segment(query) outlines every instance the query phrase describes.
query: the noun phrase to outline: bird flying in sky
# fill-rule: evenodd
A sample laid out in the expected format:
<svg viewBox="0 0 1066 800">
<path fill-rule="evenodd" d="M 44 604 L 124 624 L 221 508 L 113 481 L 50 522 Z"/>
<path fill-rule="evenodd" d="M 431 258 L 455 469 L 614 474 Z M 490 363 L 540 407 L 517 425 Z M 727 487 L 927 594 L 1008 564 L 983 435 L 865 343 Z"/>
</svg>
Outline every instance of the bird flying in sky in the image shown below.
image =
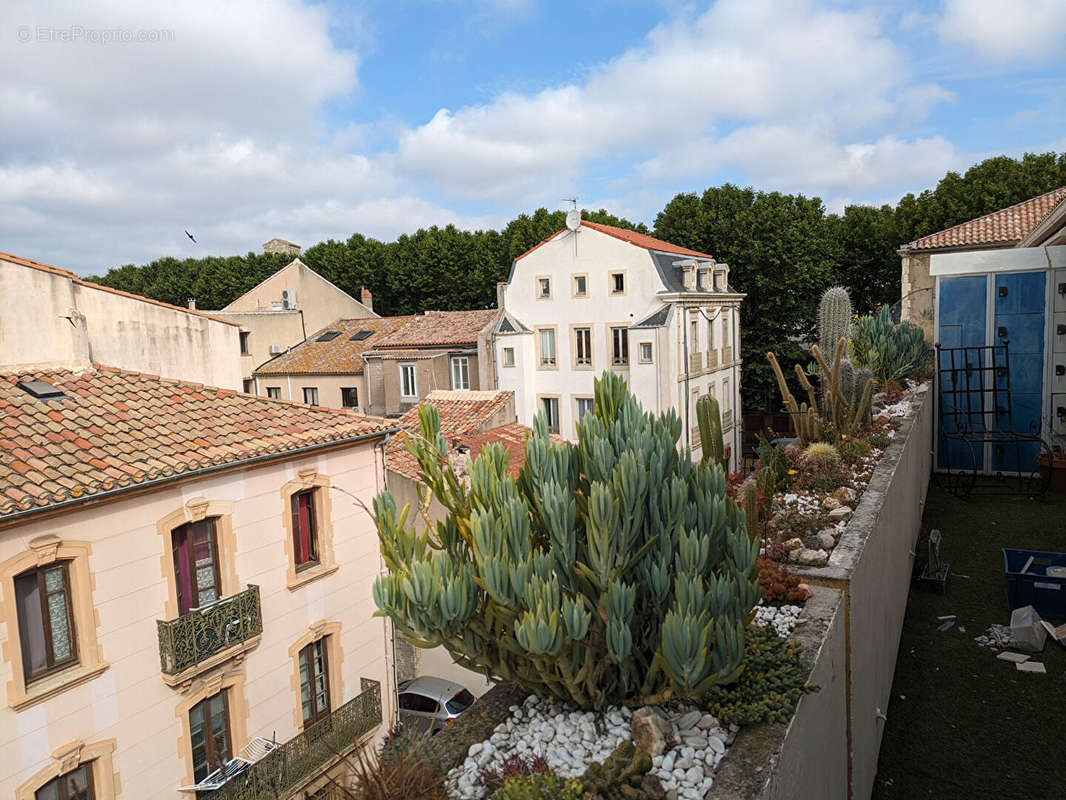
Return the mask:
<svg viewBox="0 0 1066 800">
<path fill-rule="evenodd" d="M 189 239 L 196 243 L 196 240 L 192 234 L 187 230 L 184 230 L 185 233 Z"/>
</svg>

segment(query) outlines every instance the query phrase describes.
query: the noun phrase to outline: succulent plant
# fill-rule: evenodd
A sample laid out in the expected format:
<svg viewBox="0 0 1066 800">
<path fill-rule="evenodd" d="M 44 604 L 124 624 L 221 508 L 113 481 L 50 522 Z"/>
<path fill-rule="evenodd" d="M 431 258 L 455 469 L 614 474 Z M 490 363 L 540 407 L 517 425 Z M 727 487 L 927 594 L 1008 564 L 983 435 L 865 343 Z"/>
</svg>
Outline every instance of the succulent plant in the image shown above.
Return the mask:
<svg viewBox="0 0 1066 800">
<path fill-rule="evenodd" d="M 896 325 L 892 321 L 890 309 L 886 305 L 878 314 L 859 318 L 856 322 L 852 336 L 851 349 L 857 363 L 870 369 L 872 373 L 882 384 L 893 381 L 899 381 L 920 371 L 928 360 L 932 349 L 921 327 L 906 320 Z"/>
<path fill-rule="evenodd" d="M 819 345 L 824 352 L 832 352 L 840 338 L 848 338 L 852 320 L 852 304 L 847 289 L 841 286 L 835 286 L 828 289 L 824 292 L 819 304 L 818 317 Z"/>
<path fill-rule="evenodd" d="M 725 460 L 724 443 L 720 411 L 718 401 L 710 394 L 705 394 L 697 400 L 696 410 L 704 461 L 721 466 L 724 470 L 728 468 Z"/>
<path fill-rule="evenodd" d="M 840 453 L 832 444 L 821 442 L 810 444 L 804 451 L 804 458 L 822 467 L 835 466 L 840 464 Z"/>
<path fill-rule="evenodd" d="M 702 697 L 713 684 L 734 682 L 743 670 L 743 633 L 759 595 L 756 561 L 759 546 L 748 538 L 739 509 L 725 496 L 726 476 L 719 465 L 693 462 L 677 447 L 683 424 L 673 410 L 659 416 L 645 412 L 616 374 L 607 373 L 595 382 L 594 410 L 579 423 L 576 445 L 551 440 L 542 414 L 526 444 L 525 463 L 515 478 L 508 473 L 508 453 L 499 444 L 487 445 L 469 467 L 469 485 L 457 478 L 439 430 L 439 414 L 431 404 L 420 409 L 420 436 L 408 436 L 408 446 L 421 468 L 423 509 L 433 496 L 446 511 L 444 518 L 420 532 L 387 491 L 374 498 L 374 510 L 382 555 L 389 571 L 373 585 L 376 605 L 415 646 L 445 647 L 459 665 L 542 696 L 553 696 L 586 708 Z"/>
</svg>

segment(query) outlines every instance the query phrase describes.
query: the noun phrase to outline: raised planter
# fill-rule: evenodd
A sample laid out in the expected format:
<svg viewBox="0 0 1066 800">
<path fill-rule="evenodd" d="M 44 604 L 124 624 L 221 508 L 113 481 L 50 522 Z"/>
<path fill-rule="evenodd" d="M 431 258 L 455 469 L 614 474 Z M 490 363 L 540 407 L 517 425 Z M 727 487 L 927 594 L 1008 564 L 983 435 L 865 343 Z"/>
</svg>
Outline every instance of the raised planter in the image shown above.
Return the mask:
<svg viewBox="0 0 1066 800">
<path fill-rule="evenodd" d="M 920 389 L 912 413 L 903 422 L 878 464 L 842 536 L 825 567 L 788 567 L 808 583 L 839 589 L 844 599 L 846 647 L 845 680 L 847 687 L 847 747 L 849 754 L 849 798 L 867 798 L 872 790 L 912 574 L 914 557 L 932 464 L 932 404 L 927 384 Z"/>
</svg>

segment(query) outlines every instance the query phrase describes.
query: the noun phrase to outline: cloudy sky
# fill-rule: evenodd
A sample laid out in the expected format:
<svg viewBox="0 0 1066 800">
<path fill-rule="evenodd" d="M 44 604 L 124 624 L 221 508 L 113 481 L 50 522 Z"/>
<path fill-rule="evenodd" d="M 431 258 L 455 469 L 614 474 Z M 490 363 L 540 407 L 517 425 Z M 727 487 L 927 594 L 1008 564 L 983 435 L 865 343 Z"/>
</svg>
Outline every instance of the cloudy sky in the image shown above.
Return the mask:
<svg viewBox="0 0 1066 800">
<path fill-rule="evenodd" d="M 880 203 L 933 185 L 947 169 L 963 169 L 989 155 L 1066 149 L 1066 17 L 1061 0 L 942 0 L 866 3 L 801 0 L 718 0 L 712 3 L 654 0 L 365 0 L 357 3 L 266 0 L 23 2 L 7 0 L 0 24 L 0 249 L 88 273 L 158 257 L 242 253 L 277 235 L 306 245 L 359 232 L 385 238 L 435 223 L 486 228 L 539 206 L 562 208 L 565 197 L 649 223 L 672 195 L 726 182 L 821 196 L 832 211 L 852 202 Z"/>
</svg>

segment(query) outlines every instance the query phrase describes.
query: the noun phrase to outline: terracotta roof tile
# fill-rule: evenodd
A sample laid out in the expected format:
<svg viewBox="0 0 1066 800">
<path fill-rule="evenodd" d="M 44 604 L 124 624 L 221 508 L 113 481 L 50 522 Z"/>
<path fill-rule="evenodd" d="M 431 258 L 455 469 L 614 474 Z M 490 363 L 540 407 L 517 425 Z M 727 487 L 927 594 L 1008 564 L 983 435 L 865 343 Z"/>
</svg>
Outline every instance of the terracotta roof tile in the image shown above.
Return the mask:
<svg viewBox="0 0 1066 800">
<path fill-rule="evenodd" d="M 500 312 L 496 309 L 486 309 L 467 311 L 427 311 L 420 315 L 410 318 L 405 324 L 375 343 L 374 349 L 409 347 L 421 347 L 444 346 L 476 343 L 478 334 L 484 328 L 498 318 Z"/>
<path fill-rule="evenodd" d="M 972 247 L 984 245 L 1010 245 L 1021 241 L 1039 225 L 1066 196 L 1066 186 L 1047 193 L 918 239 L 904 246 L 912 251 L 934 249 Z"/>
<path fill-rule="evenodd" d="M 376 317 L 357 319 L 342 319 L 314 333 L 303 342 L 259 367 L 254 373 L 260 375 L 295 374 L 362 374 L 364 370 L 363 352 L 371 349 L 385 336 L 411 320 L 410 316 Z M 320 336 L 331 331 L 339 332 L 340 336 L 325 342 L 316 341 Z M 371 331 L 371 336 L 353 342 L 351 338 L 361 331 Z"/>
<path fill-rule="evenodd" d="M 511 402 L 513 393 L 508 391 L 458 391 L 440 390 L 429 393 L 421 403 L 436 405 L 440 417 L 441 433 L 449 443 L 455 436 L 471 436 L 479 433 L 490 420 Z M 419 471 L 417 463 L 406 447 L 407 432 L 417 432 L 419 427 L 418 407 L 414 407 L 395 421 L 402 430 L 391 438 L 386 448 L 386 462 L 388 469 L 410 478 L 418 479 Z"/>
<path fill-rule="evenodd" d="M 0 431 L 0 521 L 14 513 L 44 509 L 75 498 L 88 498 L 113 487 L 134 487 L 157 476 L 183 476 L 215 465 L 236 464 L 254 456 L 274 454 L 383 433 L 396 427 L 392 421 L 343 411 L 308 406 L 188 384 L 161 381 L 139 373 L 98 369 L 80 373 L 64 370 L 0 374 L 0 419 L 6 423 Z M 17 387 L 18 381 L 33 379 L 45 381 L 64 391 L 63 399 L 43 401 Z M 14 451 L 25 448 L 36 454 L 31 462 L 16 456 Z M 109 411 L 117 403 L 124 407 L 120 414 Z M 26 429 L 28 436 L 15 433 Z"/>
<path fill-rule="evenodd" d="M 711 255 L 679 246 L 632 230 L 589 221 L 582 219 L 581 226 L 603 233 L 634 245 L 643 249 L 689 256 L 707 259 L 714 259 Z M 516 261 L 525 257 L 566 230 L 564 227 L 517 257 Z"/>
</svg>

